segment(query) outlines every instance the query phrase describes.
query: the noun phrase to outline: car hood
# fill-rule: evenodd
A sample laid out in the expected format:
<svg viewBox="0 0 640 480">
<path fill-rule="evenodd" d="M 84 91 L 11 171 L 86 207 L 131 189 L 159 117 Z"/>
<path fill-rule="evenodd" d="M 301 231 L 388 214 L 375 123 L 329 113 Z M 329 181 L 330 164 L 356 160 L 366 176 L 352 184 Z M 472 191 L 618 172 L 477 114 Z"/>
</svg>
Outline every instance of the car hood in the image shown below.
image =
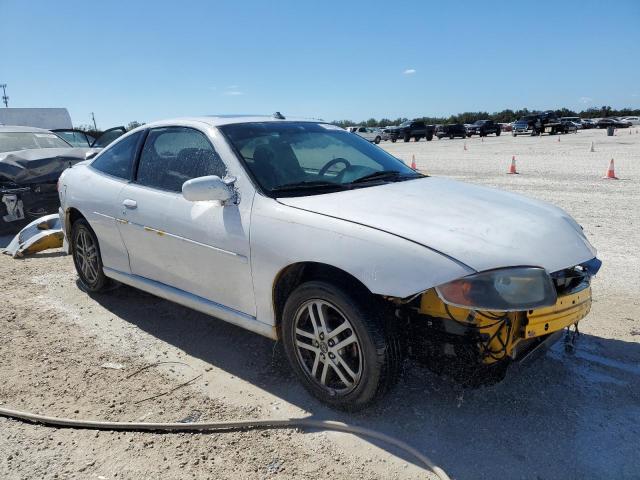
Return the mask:
<svg viewBox="0 0 640 480">
<path fill-rule="evenodd" d="M 477 271 L 520 265 L 544 267 L 550 273 L 590 260 L 597 254 L 585 237 L 579 225 L 564 211 L 550 204 L 507 192 L 436 177 L 426 178 L 313 196 L 281 198 L 277 200 L 286 205 L 378 229 L 422 245 L 454 259 Z"/>
<path fill-rule="evenodd" d="M 91 148 L 40 148 L 0 153 L 0 181 L 7 181 L 20 185 L 44 183 L 55 183 L 64 169 L 86 159 L 86 153 Z"/>
</svg>

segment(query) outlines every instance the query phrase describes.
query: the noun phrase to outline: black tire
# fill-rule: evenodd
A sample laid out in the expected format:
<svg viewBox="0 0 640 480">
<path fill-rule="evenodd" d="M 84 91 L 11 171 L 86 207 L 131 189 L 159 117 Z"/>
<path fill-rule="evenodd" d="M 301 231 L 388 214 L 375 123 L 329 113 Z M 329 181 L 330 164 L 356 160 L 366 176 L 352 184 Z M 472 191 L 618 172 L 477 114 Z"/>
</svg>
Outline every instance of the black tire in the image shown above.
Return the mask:
<svg viewBox="0 0 640 480">
<path fill-rule="evenodd" d="M 391 139 L 392 143 L 396 143 L 397 139 L 395 138 L 393 138 Z"/>
<path fill-rule="evenodd" d="M 381 140 L 381 137 L 377 136 L 374 141 L 375 144 L 379 144 Z"/>
<path fill-rule="evenodd" d="M 496 136 L 500 136 L 501 135 L 501 131 L 499 128 L 496 132 Z"/>
<path fill-rule="evenodd" d="M 426 141 L 432 141 L 433 137 L 433 133 L 427 133 L 426 137 Z"/>
<path fill-rule="evenodd" d="M 102 292 L 112 285 L 110 279 L 104 275 L 102 260 L 97 237 L 86 220 L 82 219 L 78 219 L 72 224 L 71 239 L 71 252 L 80 283 L 87 292 L 93 293 Z M 90 249 L 94 252 L 90 261 L 86 259 Z M 83 267 L 84 262 L 91 263 L 91 267 Z M 89 240 L 92 245 L 87 245 Z M 86 252 L 84 256 L 82 252 Z"/>
<path fill-rule="evenodd" d="M 449 136 L 450 140 L 453 140 L 455 137 L 456 136 L 452 134 Z"/>
<path fill-rule="evenodd" d="M 309 281 L 296 288 L 287 299 L 284 309 L 281 327 L 281 335 L 285 352 L 294 371 L 307 390 L 321 401 L 335 408 L 352 411 L 361 409 L 382 396 L 397 380 L 400 374 L 404 352 L 398 339 L 386 326 L 382 312 L 387 311 L 377 298 L 366 292 L 345 286 L 339 286 L 323 281 Z M 347 385 L 338 377 L 336 368 L 346 359 L 358 364 L 358 378 L 349 376 L 346 369 L 340 372 L 354 381 L 349 388 L 337 389 L 333 386 L 337 384 Z M 341 349 L 342 353 L 331 353 L 332 337 L 339 343 L 344 342 L 340 335 L 357 338 L 355 343 Z M 329 336 L 338 327 L 327 328 L 337 319 L 340 325 L 346 320 L 350 326 L 334 337 Z M 321 322 L 312 320 L 310 309 L 318 319 L 318 303 L 323 303 L 323 325 L 327 326 L 326 330 L 321 327 Z M 315 341 L 308 336 L 311 327 L 316 332 Z M 316 349 L 299 348 L 301 342 Z M 313 321 L 318 328 L 308 326 Z M 300 330 L 304 330 L 307 335 L 300 335 Z M 326 373 L 322 383 L 324 369 Z M 350 367 L 355 369 L 352 362 Z"/>
<path fill-rule="evenodd" d="M 405 142 L 409 142 L 411 137 L 409 135 L 405 135 L 403 139 L 404 141 Z"/>
</svg>

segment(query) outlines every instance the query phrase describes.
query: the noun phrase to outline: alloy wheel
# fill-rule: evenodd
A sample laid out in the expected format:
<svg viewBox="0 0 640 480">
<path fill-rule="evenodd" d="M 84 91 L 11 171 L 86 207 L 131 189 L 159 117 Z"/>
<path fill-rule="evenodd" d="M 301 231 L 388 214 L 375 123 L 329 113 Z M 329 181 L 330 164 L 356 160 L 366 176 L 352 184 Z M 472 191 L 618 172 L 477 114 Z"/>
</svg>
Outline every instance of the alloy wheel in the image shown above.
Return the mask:
<svg viewBox="0 0 640 480">
<path fill-rule="evenodd" d="M 295 349 L 297 358 L 305 373 L 312 381 L 332 395 L 345 395 L 357 387 L 362 376 L 364 361 L 358 337 L 352 325 L 343 313 L 334 305 L 324 300 L 314 299 L 308 301 L 301 305 L 296 314 L 294 324 Z"/>
<path fill-rule="evenodd" d="M 98 254 L 96 245 L 88 231 L 82 227 L 77 233 L 74 248 L 74 255 L 79 269 L 82 273 L 86 282 L 93 285 L 97 282 L 99 266 L 98 261 Z"/>
</svg>

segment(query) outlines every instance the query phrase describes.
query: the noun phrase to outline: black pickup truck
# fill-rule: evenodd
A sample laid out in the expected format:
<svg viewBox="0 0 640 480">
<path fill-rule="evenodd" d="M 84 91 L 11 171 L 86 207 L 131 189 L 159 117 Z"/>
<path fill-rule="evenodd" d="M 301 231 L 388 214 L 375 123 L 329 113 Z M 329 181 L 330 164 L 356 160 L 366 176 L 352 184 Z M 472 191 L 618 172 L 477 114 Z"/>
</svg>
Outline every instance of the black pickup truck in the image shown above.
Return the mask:
<svg viewBox="0 0 640 480">
<path fill-rule="evenodd" d="M 433 139 L 435 128 L 433 125 L 427 125 L 424 121 L 415 120 L 404 122 L 396 127 L 388 128 L 389 137 L 394 144 L 398 139 L 402 139 L 407 143 L 412 137 L 416 142 L 425 137 L 428 142 Z"/>
<path fill-rule="evenodd" d="M 467 127 L 467 136 L 470 137 L 473 135 L 478 135 L 482 137 L 486 136 L 489 134 L 494 134 L 497 136 L 499 136 L 501 132 L 501 126 L 497 123 L 492 120 L 479 120 Z"/>
<path fill-rule="evenodd" d="M 524 135 L 522 134 L 534 136 L 545 133 L 552 134 L 566 133 L 567 131 L 565 126 L 553 111 L 546 111 L 531 114 L 520 119 L 513 124 L 512 133 L 513 136 Z"/>
</svg>

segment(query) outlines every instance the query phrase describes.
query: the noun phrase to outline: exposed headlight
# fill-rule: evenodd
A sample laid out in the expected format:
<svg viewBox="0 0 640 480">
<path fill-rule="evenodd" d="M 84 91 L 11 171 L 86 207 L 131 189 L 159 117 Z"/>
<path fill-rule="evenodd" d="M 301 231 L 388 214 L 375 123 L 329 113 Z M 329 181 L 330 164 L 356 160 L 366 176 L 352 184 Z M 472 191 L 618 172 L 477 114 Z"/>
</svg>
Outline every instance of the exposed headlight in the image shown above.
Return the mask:
<svg viewBox="0 0 640 480">
<path fill-rule="evenodd" d="M 487 271 L 471 275 L 436 287 L 436 292 L 442 301 L 453 306 L 477 310 L 502 311 L 519 311 L 554 305 L 557 300 L 556 290 L 550 277 L 544 269 L 536 267 L 516 267 Z"/>
</svg>

